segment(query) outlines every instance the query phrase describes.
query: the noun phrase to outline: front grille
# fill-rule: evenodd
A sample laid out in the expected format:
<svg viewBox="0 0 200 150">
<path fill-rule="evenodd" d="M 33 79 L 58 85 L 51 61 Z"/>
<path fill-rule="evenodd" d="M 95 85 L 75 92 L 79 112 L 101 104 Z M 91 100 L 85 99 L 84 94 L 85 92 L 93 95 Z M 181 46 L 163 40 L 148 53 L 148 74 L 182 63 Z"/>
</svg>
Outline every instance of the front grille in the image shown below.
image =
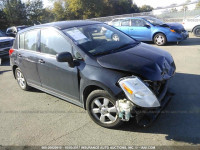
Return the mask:
<svg viewBox="0 0 200 150">
<path fill-rule="evenodd" d="M 2 48 L 11 47 L 12 46 L 12 42 L 11 41 L 8 41 L 4 42 L 0 42 L 0 48 Z"/>
</svg>

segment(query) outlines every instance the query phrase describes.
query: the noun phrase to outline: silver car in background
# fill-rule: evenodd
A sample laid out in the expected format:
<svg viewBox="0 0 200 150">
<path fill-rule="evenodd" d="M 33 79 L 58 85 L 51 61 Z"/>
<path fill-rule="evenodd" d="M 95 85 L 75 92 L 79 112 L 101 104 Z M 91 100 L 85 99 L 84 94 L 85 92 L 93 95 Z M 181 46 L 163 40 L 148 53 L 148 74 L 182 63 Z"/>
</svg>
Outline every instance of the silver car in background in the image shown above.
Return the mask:
<svg viewBox="0 0 200 150">
<path fill-rule="evenodd" d="M 190 32 L 193 32 L 195 36 L 200 37 L 200 15 L 198 16 L 197 16 L 193 18 L 190 19 L 186 19 L 183 21 L 183 25 L 186 30 Z"/>
</svg>

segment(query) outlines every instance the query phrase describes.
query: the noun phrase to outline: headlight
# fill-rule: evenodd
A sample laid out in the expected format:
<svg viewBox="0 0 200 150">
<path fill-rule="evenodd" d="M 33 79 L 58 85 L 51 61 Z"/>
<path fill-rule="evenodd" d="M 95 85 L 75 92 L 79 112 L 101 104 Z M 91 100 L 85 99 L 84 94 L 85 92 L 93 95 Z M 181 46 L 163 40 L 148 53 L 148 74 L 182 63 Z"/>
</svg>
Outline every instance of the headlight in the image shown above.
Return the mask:
<svg viewBox="0 0 200 150">
<path fill-rule="evenodd" d="M 151 90 L 138 78 L 134 76 L 131 77 L 123 78 L 119 80 L 119 84 L 122 89 L 125 93 L 128 99 L 134 103 L 135 104 L 139 106 L 148 108 L 155 107 L 159 107 L 160 105 L 160 104 L 157 98 Z"/>
</svg>

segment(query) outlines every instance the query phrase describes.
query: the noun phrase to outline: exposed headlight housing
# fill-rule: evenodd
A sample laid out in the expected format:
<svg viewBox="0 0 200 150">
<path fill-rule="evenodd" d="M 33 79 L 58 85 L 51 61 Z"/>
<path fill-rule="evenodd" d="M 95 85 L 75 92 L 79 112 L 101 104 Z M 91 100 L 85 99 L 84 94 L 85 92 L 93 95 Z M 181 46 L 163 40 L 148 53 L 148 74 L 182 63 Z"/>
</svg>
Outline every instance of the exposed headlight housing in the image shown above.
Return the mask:
<svg viewBox="0 0 200 150">
<path fill-rule="evenodd" d="M 134 103 L 135 104 L 142 107 L 149 108 L 160 107 L 160 104 L 157 98 L 153 92 L 137 77 L 133 76 L 131 77 L 129 77 L 123 78 L 119 80 L 119 84 L 122 89 L 126 95 L 128 99 Z"/>
</svg>

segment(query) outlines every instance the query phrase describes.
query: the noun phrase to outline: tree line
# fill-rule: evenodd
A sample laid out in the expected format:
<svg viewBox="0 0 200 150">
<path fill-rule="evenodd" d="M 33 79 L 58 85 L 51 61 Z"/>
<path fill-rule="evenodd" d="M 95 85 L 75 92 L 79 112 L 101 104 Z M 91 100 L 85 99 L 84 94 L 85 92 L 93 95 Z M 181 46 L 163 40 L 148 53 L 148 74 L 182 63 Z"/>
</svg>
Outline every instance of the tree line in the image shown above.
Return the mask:
<svg viewBox="0 0 200 150">
<path fill-rule="evenodd" d="M 43 0 L 0 0 L 0 29 L 4 29 L 11 26 L 24 25 L 31 25 L 50 22 L 54 21 L 73 20 L 86 19 L 100 17 L 125 14 L 132 13 L 146 12 L 152 11 L 153 7 L 146 5 L 139 7 L 130 0 L 49 0 L 50 3 L 53 3 L 51 8 L 43 8 Z"/>
</svg>

